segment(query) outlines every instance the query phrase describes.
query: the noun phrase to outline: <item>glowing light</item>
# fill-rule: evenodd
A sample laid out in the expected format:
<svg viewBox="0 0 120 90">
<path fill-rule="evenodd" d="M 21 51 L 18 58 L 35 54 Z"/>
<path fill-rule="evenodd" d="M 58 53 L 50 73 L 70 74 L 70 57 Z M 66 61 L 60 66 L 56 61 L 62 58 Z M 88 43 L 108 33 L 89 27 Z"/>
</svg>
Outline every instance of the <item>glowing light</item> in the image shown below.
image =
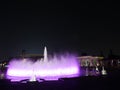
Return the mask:
<svg viewBox="0 0 120 90">
<path fill-rule="evenodd" d="M 55 57 L 50 59 L 48 59 L 48 61 L 37 60 L 36 62 L 33 62 L 29 59 L 24 60 L 20 59 L 21 60 L 15 59 L 13 60 L 9 63 L 7 73 L 7 77 L 8 79 L 12 79 L 13 82 L 16 77 L 18 81 L 25 79 L 29 79 L 33 76 L 37 77 L 35 78 L 43 79 L 47 80 L 52 79 L 52 80 L 65 77 L 74 77 L 80 74 L 79 63 L 74 56 L 69 56 L 71 55 L 66 56 L 62 55 L 64 56 Z M 35 80 L 34 77 L 33 79 Z"/>
</svg>

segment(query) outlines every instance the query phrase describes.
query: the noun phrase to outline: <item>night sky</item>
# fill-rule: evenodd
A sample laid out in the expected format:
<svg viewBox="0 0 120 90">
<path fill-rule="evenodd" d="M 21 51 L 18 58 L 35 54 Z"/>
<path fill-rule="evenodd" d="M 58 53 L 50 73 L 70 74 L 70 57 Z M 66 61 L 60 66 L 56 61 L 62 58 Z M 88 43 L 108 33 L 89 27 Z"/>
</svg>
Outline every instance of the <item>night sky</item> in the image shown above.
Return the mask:
<svg viewBox="0 0 120 90">
<path fill-rule="evenodd" d="M 27 53 L 43 53 L 43 50 L 44 46 L 47 46 L 49 53 L 52 52 L 66 52 L 66 51 L 70 52 L 79 53 L 86 52 L 91 55 L 98 55 L 102 50 L 104 54 L 110 53 L 109 52 L 109 50 L 112 49 L 114 53 L 120 55 L 120 23 L 119 4 L 113 4 L 111 0 L 104 2 L 90 1 L 92 0 L 82 2 L 74 1 L 68 1 L 62 0 L 64 1 L 39 0 L 43 2 L 40 2 L 22 0 L 18 0 L 14 2 L 6 2 L 0 3 L 0 56 L 5 56 L 9 55 L 14 56 L 20 54 L 21 50 L 25 49 Z"/>
</svg>

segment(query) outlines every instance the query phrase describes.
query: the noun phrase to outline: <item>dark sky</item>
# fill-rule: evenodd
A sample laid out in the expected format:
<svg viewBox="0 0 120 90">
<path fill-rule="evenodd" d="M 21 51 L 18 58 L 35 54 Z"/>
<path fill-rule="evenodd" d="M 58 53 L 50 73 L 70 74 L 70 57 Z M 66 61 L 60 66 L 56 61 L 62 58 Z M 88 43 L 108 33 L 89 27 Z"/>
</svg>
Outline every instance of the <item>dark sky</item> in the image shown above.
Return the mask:
<svg viewBox="0 0 120 90">
<path fill-rule="evenodd" d="M 61 1 L 57 0 L 52 2 L 51 0 L 39 0 L 43 2 L 39 2 L 24 0 L 18 0 L 14 2 L 6 2 L 0 3 L 0 56 L 11 55 L 18 55 L 22 49 L 24 49 L 29 53 L 42 53 L 43 51 L 44 46 L 47 46 L 49 52 L 62 52 L 67 51 L 80 53 L 83 52 L 87 52 L 90 54 L 99 54 L 100 51 L 103 51 L 103 53 L 108 53 L 110 48 L 115 53 L 120 55 L 120 23 L 119 4 L 115 4 L 110 1 L 111 0 L 104 2 L 90 1 L 92 0 L 82 2 L 74 1 L 64 1 L 66 0 Z"/>
</svg>

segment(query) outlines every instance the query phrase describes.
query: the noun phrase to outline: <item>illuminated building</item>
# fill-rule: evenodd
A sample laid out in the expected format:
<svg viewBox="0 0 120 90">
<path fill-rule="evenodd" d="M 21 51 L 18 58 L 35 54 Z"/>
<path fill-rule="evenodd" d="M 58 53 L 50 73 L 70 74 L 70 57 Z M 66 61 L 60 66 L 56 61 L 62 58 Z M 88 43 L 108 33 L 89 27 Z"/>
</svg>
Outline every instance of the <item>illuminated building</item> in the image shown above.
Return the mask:
<svg viewBox="0 0 120 90">
<path fill-rule="evenodd" d="M 104 57 L 94 56 L 79 56 L 81 57 L 77 57 L 80 63 L 80 66 L 83 67 L 89 67 L 87 66 L 91 67 L 102 66 L 103 65 L 103 61 Z"/>
</svg>

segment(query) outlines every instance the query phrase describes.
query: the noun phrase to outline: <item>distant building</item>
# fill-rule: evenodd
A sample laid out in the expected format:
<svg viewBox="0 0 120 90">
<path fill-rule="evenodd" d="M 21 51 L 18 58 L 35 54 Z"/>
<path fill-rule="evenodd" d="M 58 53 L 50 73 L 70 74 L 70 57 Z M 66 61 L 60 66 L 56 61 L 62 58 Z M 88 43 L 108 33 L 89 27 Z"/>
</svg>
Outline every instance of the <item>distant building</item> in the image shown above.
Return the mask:
<svg viewBox="0 0 120 90">
<path fill-rule="evenodd" d="M 36 59 L 40 59 L 44 57 L 43 54 L 25 54 L 24 57 L 21 55 L 19 56 L 22 58 L 30 58 L 33 59 L 31 58 Z"/>
<path fill-rule="evenodd" d="M 103 65 L 103 61 L 104 57 L 94 56 L 81 56 L 76 58 L 79 60 L 81 68 L 82 67 L 91 67 L 102 66 Z"/>
<path fill-rule="evenodd" d="M 109 55 L 108 56 L 105 60 L 104 58 L 104 62 L 105 66 L 109 67 L 113 67 L 116 68 L 120 67 L 120 56 L 118 55 L 111 55 L 113 54 Z"/>
</svg>

